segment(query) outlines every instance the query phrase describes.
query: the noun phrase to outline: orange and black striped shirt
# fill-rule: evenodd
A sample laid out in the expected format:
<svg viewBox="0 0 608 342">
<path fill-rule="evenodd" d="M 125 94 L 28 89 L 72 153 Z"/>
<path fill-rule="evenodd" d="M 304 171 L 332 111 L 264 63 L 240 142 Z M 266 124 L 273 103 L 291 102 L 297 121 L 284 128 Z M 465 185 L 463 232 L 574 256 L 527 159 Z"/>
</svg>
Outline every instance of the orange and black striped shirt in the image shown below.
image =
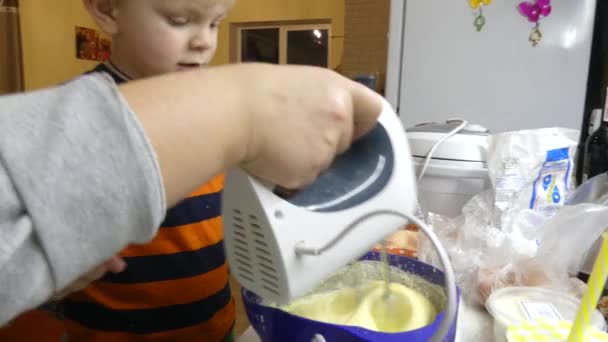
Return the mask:
<svg viewBox="0 0 608 342">
<path fill-rule="evenodd" d="M 62 313 L 65 318 L 69 341 L 110 341 L 114 342 L 139 340 L 202 341 L 221 341 L 230 334 L 235 320 L 235 307 L 228 282 L 229 274 L 223 247 L 223 235 L 220 211 L 221 194 L 223 187 L 223 176 L 218 176 L 168 211 L 156 238 L 144 245 L 131 245 L 120 253 L 128 265 L 126 270 L 118 274 L 108 274 L 85 289 L 68 297 L 62 304 Z M 126 81 L 126 77 L 110 65 L 102 63 L 94 71 L 109 73 L 118 83 Z"/>
</svg>

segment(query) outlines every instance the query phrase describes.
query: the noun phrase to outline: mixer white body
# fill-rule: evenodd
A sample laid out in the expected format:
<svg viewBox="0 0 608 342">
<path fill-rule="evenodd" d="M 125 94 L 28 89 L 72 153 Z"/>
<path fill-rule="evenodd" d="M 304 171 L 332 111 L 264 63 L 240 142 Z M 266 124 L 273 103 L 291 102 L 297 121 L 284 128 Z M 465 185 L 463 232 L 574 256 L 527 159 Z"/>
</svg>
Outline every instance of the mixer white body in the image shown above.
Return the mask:
<svg viewBox="0 0 608 342">
<path fill-rule="evenodd" d="M 358 204 L 343 208 L 335 205 L 348 200 L 374 181 L 378 173 L 373 173 L 363 182 L 332 201 L 307 207 L 295 204 L 275 194 L 272 185 L 261 182 L 238 169 L 228 171 L 223 197 L 224 236 L 226 253 L 232 274 L 242 286 L 268 300 L 281 304 L 307 293 L 338 269 L 367 252 L 376 243 L 392 232 L 404 226 L 405 219 L 386 214 L 378 215 L 360 223 L 333 246 L 320 255 L 305 255 L 296 253 L 296 247 L 300 245 L 321 246 L 326 244 L 358 218 L 365 214 L 378 210 L 391 210 L 413 215 L 417 198 L 414 171 L 407 139 L 400 120 L 386 102 L 378 122 L 386 133 L 392 150 L 392 156 L 388 156 L 389 164 L 379 158 L 377 166 L 388 165 L 392 168 L 381 188 L 368 198 Z"/>
</svg>

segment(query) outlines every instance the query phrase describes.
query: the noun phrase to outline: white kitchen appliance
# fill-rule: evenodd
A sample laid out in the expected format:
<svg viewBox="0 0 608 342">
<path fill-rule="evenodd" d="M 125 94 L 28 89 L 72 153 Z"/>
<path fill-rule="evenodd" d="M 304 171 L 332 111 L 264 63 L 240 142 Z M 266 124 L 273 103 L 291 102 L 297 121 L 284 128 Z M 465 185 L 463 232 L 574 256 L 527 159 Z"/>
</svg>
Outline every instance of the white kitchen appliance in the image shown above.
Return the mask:
<svg viewBox="0 0 608 342">
<path fill-rule="evenodd" d="M 471 124 L 466 125 L 455 134 L 440 142 L 445 137 L 457 127 L 462 121 L 452 120 L 445 123 L 434 123 L 424 124 L 409 128 L 406 131 L 417 175 L 420 179 L 418 185 L 418 198 L 422 211 L 425 215 L 430 212 L 451 217 L 460 216 L 462 207 L 475 195 L 491 187 L 486 161 L 489 132 L 482 126 Z M 420 174 L 431 150 L 439 141 L 439 144 L 431 155 L 424 173 L 421 179 Z"/>
<path fill-rule="evenodd" d="M 376 127 L 355 142 L 350 149 L 335 160 L 328 170 L 324 171 L 312 185 L 298 191 L 288 191 L 254 178 L 237 168 L 227 173 L 222 206 L 224 225 L 224 242 L 231 273 L 243 287 L 271 302 L 283 304 L 312 290 L 335 271 L 369 251 L 373 245 L 392 232 L 404 226 L 408 220 L 420 226 L 436 248 L 443 266 L 448 300 L 445 315 L 435 336 L 437 341 L 448 332 L 456 311 L 456 291 L 453 272 L 447 256 L 435 235 L 413 216 L 417 201 L 415 181 L 409 146 L 401 122 L 386 101 Z"/>
<path fill-rule="evenodd" d="M 398 118 L 391 109 L 390 105 L 386 104 L 376 127 L 364 137 L 353 144 L 350 150 L 338 157 L 330 167 L 310 186 L 294 194 L 251 177 L 238 168 L 227 173 L 223 199 L 223 212 L 226 252 L 232 273 L 244 287 L 267 299 L 283 303 L 304 294 L 322 281 L 333 272 L 362 255 L 381 239 L 406 224 L 406 219 L 389 214 L 377 215 L 373 219 L 361 221 L 346 234 L 341 235 L 354 221 L 366 214 L 379 210 L 390 210 L 405 214 L 413 214 L 416 203 L 416 187 L 408 143 Z M 306 250 L 311 251 L 332 244 L 321 256 L 306 255 Z"/>
<path fill-rule="evenodd" d="M 223 197 L 224 241 L 228 261 L 232 274 L 242 286 L 268 300 L 282 304 L 307 293 L 338 269 L 369 251 L 372 246 L 389 234 L 405 225 L 409 220 L 424 227 L 422 222 L 412 217 L 416 206 L 416 185 L 409 147 L 402 125 L 389 104 L 385 102 L 376 127 L 355 142 L 348 151 L 337 157 L 328 170 L 324 171 L 312 185 L 298 191 L 289 191 L 254 178 L 239 169 L 230 170 L 227 174 Z M 451 266 L 445 252 L 434 235 L 421 226 L 438 251 L 444 267 L 448 297 L 447 311 L 456 310 L 456 293 Z M 447 331 L 451 322 L 442 323 L 443 330 Z"/>
</svg>

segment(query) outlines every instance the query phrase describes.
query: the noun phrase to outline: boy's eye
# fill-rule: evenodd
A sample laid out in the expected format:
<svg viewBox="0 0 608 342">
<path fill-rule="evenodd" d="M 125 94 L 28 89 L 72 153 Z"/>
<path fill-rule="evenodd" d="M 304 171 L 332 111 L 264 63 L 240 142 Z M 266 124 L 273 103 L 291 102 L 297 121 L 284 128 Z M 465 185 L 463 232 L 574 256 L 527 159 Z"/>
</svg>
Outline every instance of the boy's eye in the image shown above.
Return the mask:
<svg viewBox="0 0 608 342">
<path fill-rule="evenodd" d="M 181 26 L 185 25 L 189 23 L 189 19 L 187 17 L 181 16 L 169 16 L 167 19 L 170 24 L 174 26 Z"/>
<path fill-rule="evenodd" d="M 210 27 L 213 28 L 218 28 L 220 25 L 220 21 L 215 21 L 211 23 Z"/>
</svg>

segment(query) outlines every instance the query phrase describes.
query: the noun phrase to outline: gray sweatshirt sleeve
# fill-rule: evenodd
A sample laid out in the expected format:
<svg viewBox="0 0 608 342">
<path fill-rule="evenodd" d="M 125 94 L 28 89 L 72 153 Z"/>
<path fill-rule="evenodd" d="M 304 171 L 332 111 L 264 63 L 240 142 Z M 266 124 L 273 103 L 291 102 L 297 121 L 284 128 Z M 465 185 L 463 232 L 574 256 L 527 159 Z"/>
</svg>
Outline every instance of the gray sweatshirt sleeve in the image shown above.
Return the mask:
<svg viewBox="0 0 608 342">
<path fill-rule="evenodd" d="M 88 75 L 61 86 L 31 93 L 0 97 L 0 326 L 19 313 L 42 304 L 56 291 L 63 288 L 84 273 L 103 262 L 131 242 L 143 243 L 151 239 L 164 217 L 166 206 L 163 185 L 156 157 L 138 120 L 119 93 L 111 79 L 102 75 Z"/>
</svg>

